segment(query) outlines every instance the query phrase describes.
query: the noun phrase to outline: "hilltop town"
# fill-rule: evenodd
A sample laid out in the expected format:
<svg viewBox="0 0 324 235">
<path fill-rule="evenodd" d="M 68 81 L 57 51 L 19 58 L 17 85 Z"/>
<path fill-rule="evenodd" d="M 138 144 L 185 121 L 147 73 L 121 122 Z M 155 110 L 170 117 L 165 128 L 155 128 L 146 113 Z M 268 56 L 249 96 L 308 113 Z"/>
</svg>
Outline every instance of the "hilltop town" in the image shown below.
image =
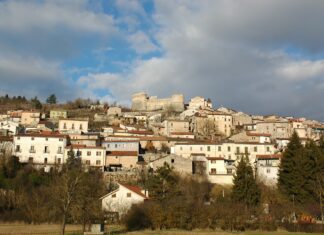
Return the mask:
<svg viewBox="0 0 324 235">
<path fill-rule="evenodd" d="M 318 121 L 292 117 L 253 115 L 223 107 L 214 107 L 211 100 L 199 96 L 191 98 L 187 104 L 183 94 L 175 94 L 168 98 L 159 98 L 142 92 L 132 95 L 131 108 L 79 99 L 66 104 L 56 104 L 56 96 L 49 97 L 46 104 L 42 104 L 35 97 L 30 104 L 25 98 L 19 98 L 27 109 L 7 110 L 14 106 L 6 105 L 4 97 L 1 102 L 4 111 L 0 116 L 0 157 L 15 156 L 21 164 L 28 165 L 47 174 L 61 168 L 72 154 L 80 160 L 85 169 L 95 168 L 102 172 L 105 184 L 114 182 L 120 189 L 109 191 L 102 199 L 102 210 L 125 214 L 132 204 L 145 201 L 149 198 L 150 192 L 137 185 L 129 185 L 129 182 L 139 182 L 144 172 L 155 172 L 167 165 L 180 176 L 195 176 L 206 179 L 210 184 L 231 187 L 240 159 L 245 155 L 252 167 L 257 180 L 270 187 L 276 187 L 278 180 L 279 168 L 283 153 L 289 143 L 291 137 L 295 132 L 304 146 L 310 139 L 317 143 L 324 132 L 324 124 Z M 120 198 L 118 205 L 109 203 L 116 197 Z M 124 203 L 127 207 L 120 211 L 120 203 Z M 126 198 L 118 196 L 117 191 L 128 196 Z M 13 103 L 11 98 L 6 97 L 9 103 Z"/>
<path fill-rule="evenodd" d="M 73 106 L 68 110 L 50 108 L 46 111 L 33 109 L 25 110 L 10 110 L 0 115 L 1 149 L 1 154 L 11 154 L 17 156 L 22 163 L 31 163 L 38 168 L 44 168 L 47 172 L 55 165 L 59 165 L 66 162 L 68 152 L 72 149 L 82 159 L 82 163 L 90 167 L 96 167 L 109 174 L 115 172 L 136 176 L 137 172 L 144 167 L 154 169 L 166 162 L 172 165 L 176 171 L 192 174 L 205 174 L 212 183 L 231 184 L 238 155 L 245 153 L 249 154 L 250 163 L 254 166 L 258 176 L 268 184 L 276 184 L 278 168 L 282 151 L 285 149 L 293 132 L 296 132 L 304 143 L 308 138 L 317 142 L 324 131 L 324 124 L 318 121 L 291 117 L 252 115 L 224 107 L 214 108 L 211 100 L 200 97 L 194 97 L 186 104 L 183 94 L 175 94 L 168 98 L 159 99 L 155 96 L 150 97 L 144 93 L 133 94 L 131 109 L 125 110 L 118 106 L 113 106 L 98 104 L 85 104 L 79 115 Z"/>
</svg>

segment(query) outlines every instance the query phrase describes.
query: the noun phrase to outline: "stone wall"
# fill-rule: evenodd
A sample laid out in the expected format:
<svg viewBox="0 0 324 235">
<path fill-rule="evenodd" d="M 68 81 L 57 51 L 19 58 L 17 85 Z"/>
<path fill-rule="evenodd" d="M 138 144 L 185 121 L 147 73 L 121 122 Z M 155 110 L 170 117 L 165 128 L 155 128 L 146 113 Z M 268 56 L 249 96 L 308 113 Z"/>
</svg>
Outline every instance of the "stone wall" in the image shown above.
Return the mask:
<svg viewBox="0 0 324 235">
<path fill-rule="evenodd" d="M 184 110 L 184 98 L 183 94 L 175 94 L 168 98 L 159 99 L 158 97 L 154 96 L 148 97 L 146 93 L 142 92 L 138 93 L 137 93 L 132 96 L 132 110 L 135 111 L 150 111 L 163 110 L 167 110 L 172 109 L 172 110 L 180 112 Z"/>
</svg>

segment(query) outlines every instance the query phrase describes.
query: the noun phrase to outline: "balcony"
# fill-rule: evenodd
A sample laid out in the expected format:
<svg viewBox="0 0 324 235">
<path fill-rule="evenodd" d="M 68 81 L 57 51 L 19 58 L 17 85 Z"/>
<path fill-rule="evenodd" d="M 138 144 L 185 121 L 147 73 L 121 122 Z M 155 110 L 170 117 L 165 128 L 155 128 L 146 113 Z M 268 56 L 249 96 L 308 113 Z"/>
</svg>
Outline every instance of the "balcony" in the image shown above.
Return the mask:
<svg viewBox="0 0 324 235">
<path fill-rule="evenodd" d="M 34 149 L 30 149 L 29 152 L 32 153 L 36 153 L 36 150 Z"/>
<path fill-rule="evenodd" d="M 44 150 L 43 153 L 45 154 L 49 154 L 51 152 L 48 150 Z"/>
<path fill-rule="evenodd" d="M 15 152 L 17 153 L 21 153 L 22 152 L 21 149 L 16 149 Z"/>
<path fill-rule="evenodd" d="M 61 150 L 57 150 L 57 154 L 63 154 L 63 151 Z"/>
</svg>

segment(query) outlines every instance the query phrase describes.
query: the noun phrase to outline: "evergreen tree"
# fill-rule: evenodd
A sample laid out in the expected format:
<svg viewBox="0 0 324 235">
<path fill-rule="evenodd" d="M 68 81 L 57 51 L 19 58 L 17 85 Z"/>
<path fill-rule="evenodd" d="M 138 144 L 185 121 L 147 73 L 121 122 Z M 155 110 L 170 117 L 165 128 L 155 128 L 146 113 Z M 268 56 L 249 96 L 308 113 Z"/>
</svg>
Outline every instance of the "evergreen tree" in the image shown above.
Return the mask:
<svg viewBox="0 0 324 235">
<path fill-rule="evenodd" d="M 235 201 L 244 203 L 247 207 L 253 207 L 259 204 L 261 194 L 259 186 L 257 184 L 256 179 L 254 175 L 252 167 L 250 164 L 247 156 L 242 156 L 237 166 L 236 170 L 236 174 L 234 175 L 232 195 L 232 199 Z"/>
<path fill-rule="evenodd" d="M 301 180 L 301 176 L 297 169 L 297 165 L 302 163 L 298 163 L 298 159 L 302 159 L 302 153 L 303 147 L 300 141 L 298 134 L 294 132 L 291 137 L 288 145 L 282 156 L 279 172 L 278 186 L 280 191 L 285 195 L 292 199 L 300 192 L 300 188 L 297 182 Z M 299 157 L 296 155 L 300 154 Z"/>
<path fill-rule="evenodd" d="M 37 109 L 41 109 L 42 108 L 42 104 L 41 103 L 38 99 L 36 95 L 32 100 L 31 98 L 31 102 L 34 108 Z"/>
<path fill-rule="evenodd" d="M 55 95 L 56 94 L 51 94 L 46 100 L 47 103 L 50 104 L 56 104 L 57 103 L 57 99 Z"/>
</svg>

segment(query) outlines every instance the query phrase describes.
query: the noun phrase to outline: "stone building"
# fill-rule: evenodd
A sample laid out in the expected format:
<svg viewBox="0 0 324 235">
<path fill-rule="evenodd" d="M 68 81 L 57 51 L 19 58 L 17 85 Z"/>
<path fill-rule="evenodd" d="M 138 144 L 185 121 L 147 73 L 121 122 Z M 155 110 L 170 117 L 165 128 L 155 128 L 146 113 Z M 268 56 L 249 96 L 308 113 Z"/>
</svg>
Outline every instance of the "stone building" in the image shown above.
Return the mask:
<svg viewBox="0 0 324 235">
<path fill-rule="evenodd" d="M 138 93 L 137 93 L 132 96 L 132 110 L 135 111 L 149 111 L 166 110 L 170 110 L 180 112 L 184 110 L 184 98 L 183 94 L 175 94 L 168 98 L 164 98 L 160 99 L 155 96 L 148 97 L 146 93 L 142 92 Z"/>
</svg>

